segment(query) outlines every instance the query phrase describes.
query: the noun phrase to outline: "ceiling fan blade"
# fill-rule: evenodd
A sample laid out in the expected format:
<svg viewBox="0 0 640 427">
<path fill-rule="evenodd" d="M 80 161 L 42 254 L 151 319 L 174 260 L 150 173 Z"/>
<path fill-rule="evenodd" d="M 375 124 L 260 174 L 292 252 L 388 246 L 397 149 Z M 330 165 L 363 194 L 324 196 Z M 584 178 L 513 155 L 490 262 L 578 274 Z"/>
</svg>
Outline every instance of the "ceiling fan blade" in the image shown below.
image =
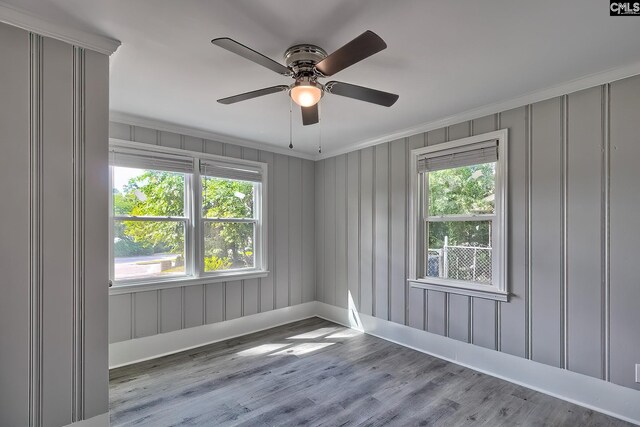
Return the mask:
<svg viewBox="0 0 640 427">
<path fill-rule="evenodd" d="M 217 46 L 221 47 L 242 57 L 269 69 L 275 72 L 286 76 L 291 75 L 291 70 L 279 63 L 252 49 L 230 38 L 225 37 L 223 38 L 217 38 L 212 40 L 211 43 Z"/>
<path fill-rule="evenodd" d="M 274 87 L 265 88 L 244 93 L 229 97 L 218 99 L 217 102 L 227 105 L 247 100 L 258 97 L 275 93 L 285 91 L 289 89 L 289 87 L 285 85 L 272 86 Z"/>
<path fill-rule="evenodd" d="M 368 30 L 363 33 L 316 64 L 316 69 L 320 71 L 324 76 L 330 76 L 380 51 L 384 50 L 387 46 L 383 39 L 373 32 Z"/>
<path fill-rule="evenodd" d="M 324 85 L 326 91 L 332 94 L 343 96 L 383 106 L 390 107 L 398 100 L 399 95 L 364 87 L 346 83 L 334 81 L 331 81 Z"/>
<path fill-rule="evenodd" d="M 302 117 L 303 125 L 310 125 L 315 124 L 319 122 L 319 113 L 318 104 L 316 103 L 315 105 L 308 107 L 301 107 L 302 113 Z"/>
</svg>

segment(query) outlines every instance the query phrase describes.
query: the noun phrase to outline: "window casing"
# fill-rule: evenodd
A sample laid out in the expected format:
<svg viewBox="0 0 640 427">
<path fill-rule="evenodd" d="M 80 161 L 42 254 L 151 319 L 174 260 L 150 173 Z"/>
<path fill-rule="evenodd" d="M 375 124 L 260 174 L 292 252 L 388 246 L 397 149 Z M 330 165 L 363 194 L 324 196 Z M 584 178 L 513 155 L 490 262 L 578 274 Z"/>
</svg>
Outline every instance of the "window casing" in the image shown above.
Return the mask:
<svg viewBox="0 0 640 427">
<path fill-rule="evenodd" d="M 244 278 L 263 277 L 267 276 L 266 211 L 267 165 L 263 163 L 162 147 L 150 147 L 145 144 L 112 140 L 110 147 L 110 180 L 112 191 L 110 200 L 110 277 L 113 293 L 123 292 L 130 288 L 156 289 Z"/>
<path fill-rule="evenodd" d="M 507 129 L 413 150 L 411 154 L 411 196 L 409 248 L 410 253 L 409 280 L 410 286 L 504 301 L 508 299 L 506 279 L 507 219 Z"/>
</svg>

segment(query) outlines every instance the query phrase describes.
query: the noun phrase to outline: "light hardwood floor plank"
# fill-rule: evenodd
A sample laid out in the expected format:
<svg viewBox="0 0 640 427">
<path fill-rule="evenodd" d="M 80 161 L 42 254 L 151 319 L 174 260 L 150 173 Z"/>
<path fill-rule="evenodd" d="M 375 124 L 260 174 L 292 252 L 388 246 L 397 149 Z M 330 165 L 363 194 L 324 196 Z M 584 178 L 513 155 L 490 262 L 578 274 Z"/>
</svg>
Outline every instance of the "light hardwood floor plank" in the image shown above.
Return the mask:
<svg viewBox="0 0 640 427">
<path fill-rule="evenodd" d="M 628 425 L 621 421 L 543 394 L 317 318 L 313 318 L 110 371 L 110 414 L 112 426 L 237 425 L 249 426 L 264 425 L 360 426 L 413 425 Z"/>
</svg>

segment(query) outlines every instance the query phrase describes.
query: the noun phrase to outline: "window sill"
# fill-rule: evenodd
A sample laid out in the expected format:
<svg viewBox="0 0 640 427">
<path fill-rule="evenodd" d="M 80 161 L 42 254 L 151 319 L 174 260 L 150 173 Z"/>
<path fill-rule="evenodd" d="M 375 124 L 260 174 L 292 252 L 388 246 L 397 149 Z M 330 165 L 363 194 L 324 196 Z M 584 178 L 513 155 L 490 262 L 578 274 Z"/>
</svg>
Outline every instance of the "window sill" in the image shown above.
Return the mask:
<svg viewBox="0 0 640 427">
<path fill-rule="evenodd" d="M 509 293 L 500 290 L 493 286 L 487 285 L 469 283 L 464 285 L 464 282 L 458 283 L 442 280 L 432 280 L 425 278 L 407 280 L 412 288 L 418 288 L 474 297 L 499 301 L 504 302 L 508 302 L 509 297 Z"/>
<path fill-rule="evenodd" d="M 116 284 L 109 288 L 109 295 L 113 295 L 126 294 L 147 291 L 166 289 L 189 286 L 234 281 L 245 280 L 268 277 L 269 271 L 252 271 L 250 272 L 232 273 L 194 278 L 182 278 L 160 282 L 156 281 L 143 282 L 120 284 Z"/>
</svg>

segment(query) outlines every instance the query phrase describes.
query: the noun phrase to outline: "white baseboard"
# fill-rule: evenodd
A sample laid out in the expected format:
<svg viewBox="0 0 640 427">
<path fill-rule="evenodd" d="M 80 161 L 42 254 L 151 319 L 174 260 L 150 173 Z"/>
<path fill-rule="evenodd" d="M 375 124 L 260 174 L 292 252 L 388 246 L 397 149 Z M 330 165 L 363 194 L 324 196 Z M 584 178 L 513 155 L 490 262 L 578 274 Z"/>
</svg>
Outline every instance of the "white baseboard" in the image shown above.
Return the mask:
<svg viewBox="0 0 640 427">
<path fill-rule="evenodd" d="M 109 413 L 107 412 L 94 417 L 88 419 L 75 422 L 64 427 L 109 427 L 110 423 Z"/>
<path fill-rule="evenodd" d="M 362 330 L 366 333 L 502 379 L 594 410 L 633 423 L 640 425 L 640 392 L 632 389 L 584 375 L 470 344 L 363 314 L 353 312 L 316 301 L 316 315 L 327 320 Z"/>
<path fill-rule="evenodd" d="M 342 308 L 319 302 L 307 303 L 218 323 L 111 344 L 109 361 L 112 368 L 151 359 L 270 328 L 315 316 L 362 331 L 369 334 L 511 382 L 612 416 L 633 423 L 640 425 L 640 392 L 591 377 L 459 341 Z"/>
<path fill-rule="evenodd" d="M 114 368 L 175 353 L 213 343 L 252 333 L 315 316 L 315 302 L 306 303 L 239 318 L 222 322 L 184 329 L 166 333 L 109 344 L 109 367 Z"/>
</svg>

